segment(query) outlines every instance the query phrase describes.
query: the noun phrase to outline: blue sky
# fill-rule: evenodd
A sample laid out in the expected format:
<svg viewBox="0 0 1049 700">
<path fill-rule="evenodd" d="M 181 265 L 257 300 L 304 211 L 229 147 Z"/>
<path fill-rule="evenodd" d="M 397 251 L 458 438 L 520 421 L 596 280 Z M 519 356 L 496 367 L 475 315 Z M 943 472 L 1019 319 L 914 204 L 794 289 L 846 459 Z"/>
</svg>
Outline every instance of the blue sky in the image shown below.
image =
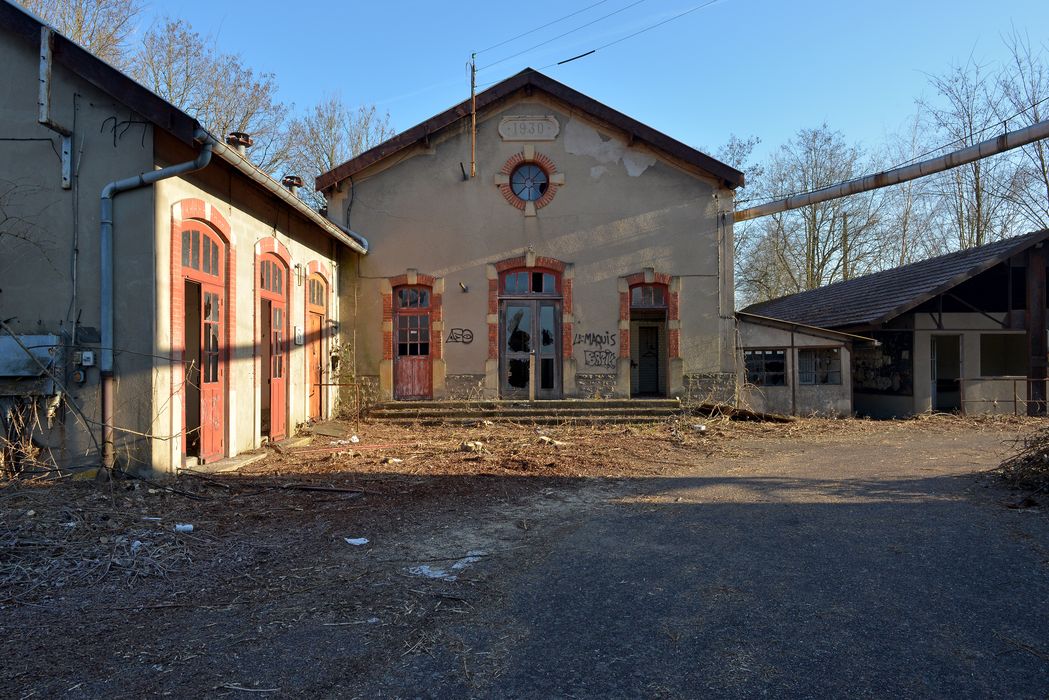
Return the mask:
<svg viewBox="0 0 1049 700">
<path fill-rule="evenodd" d="M 826 123 L 867 146 L 877 146 L 913 112 L 915 99 L 928 91 L 927 76 L 972 58 L 990 66 L 1007 58 L 1000 38 L 1015 26 L 1041 42 L 1049 40 L 1049 3 L 1045 0 L 916 0 L 834 1 L 718 0 L 714 4 L 568 65 L 547 70 L 551 76 L 686 143 L 713 151 L 732 134 L 761 137 L 763 154 L 789 139 L 798 129 Z M 467 64 L 469 54 L 594 4 L 597 0 L 554 2 L 440 2 L 352 0 L 331 3 L 257 1 L 249 5 L 200 0 L 172 0 L 150 6 L 144 24 L 164 14 L 182 17 L 203 33 L 215 34 L 224 51 L 240 53 L 250 66 L 277 74 L 284 99 L 302 108 L 326 93 L 338 92 L 350 104 L 374 104 L 389 112 L 396 130 L 403 130 L 469 96 Z M 606 0 L 598 6 L 477 57 L 481 68 L 593 21 L 592 25 L 479 72 L 479 83 L 495 82 L 528 66 L 541 68 L 620 38 L 699 5 L 704 0 Z"/>
</svg>

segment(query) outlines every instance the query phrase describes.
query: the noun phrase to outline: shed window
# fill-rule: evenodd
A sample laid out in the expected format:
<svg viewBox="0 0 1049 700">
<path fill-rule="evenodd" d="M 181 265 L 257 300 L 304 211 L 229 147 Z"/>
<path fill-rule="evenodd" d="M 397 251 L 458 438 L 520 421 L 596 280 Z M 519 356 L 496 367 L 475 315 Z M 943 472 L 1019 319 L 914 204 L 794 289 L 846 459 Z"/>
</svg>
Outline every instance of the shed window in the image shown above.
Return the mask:
<svg viewBox="0 0 1049 700">
<path fill-rule="evenodd" d="M 751 384 L 758 386 L 785 386 L 785 349 L 766 349 L 764 350 L 744 350 L 744 356 L 747 373 L 747 381 Z"/>
<path fill-rule="evenodd" d="M 838 385 L 842 384 L 840 352 L 839 348 L 820 348 L 818 349 L 805 349 L 799 350 L 799 383 L 803 385 Z"/>
<path fill-rule="evenodd" d="M 988 377 L 1011 376 L 1026 376 L 1028 371 L 1027 364 L 1027 356 L 1026 335 L 1022 333 L 985 333 L 980 335 L 980 370 L 981 376 Z"/>
</svg>

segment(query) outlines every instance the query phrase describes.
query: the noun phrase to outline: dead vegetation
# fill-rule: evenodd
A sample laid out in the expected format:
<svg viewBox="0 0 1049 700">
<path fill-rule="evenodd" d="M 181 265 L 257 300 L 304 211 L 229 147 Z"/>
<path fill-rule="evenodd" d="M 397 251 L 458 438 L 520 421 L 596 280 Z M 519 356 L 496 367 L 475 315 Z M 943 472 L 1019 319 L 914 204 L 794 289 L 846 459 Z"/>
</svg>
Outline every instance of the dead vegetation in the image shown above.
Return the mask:
<svg viewBox="0 0 1049 700">
<path fill-rule="evenodd" d="M 1018 437 L 1015 441 L 1016 453 L 1001 464 L 996 472 L 1007 484 L 1015 488 L 1033 491 L 1035 494 L 1049 491 L 1049 428 L 1041 427 L 1035 431 Z"/>
</svg>

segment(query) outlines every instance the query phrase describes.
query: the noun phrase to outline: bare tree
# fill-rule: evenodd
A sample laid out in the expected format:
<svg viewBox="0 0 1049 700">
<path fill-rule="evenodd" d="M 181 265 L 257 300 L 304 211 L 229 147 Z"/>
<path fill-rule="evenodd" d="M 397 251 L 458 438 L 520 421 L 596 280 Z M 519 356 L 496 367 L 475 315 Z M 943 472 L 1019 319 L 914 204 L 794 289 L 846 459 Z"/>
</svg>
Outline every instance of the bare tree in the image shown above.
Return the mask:
<svg viewBox="0 0 1049 700">
<path fill-rule="evenodd" d="M 747 251 L 742 253 L 739 267 L 741 294 L 751 302 L 814 288 L 877 268 L 880 264 L 880 245 L 876 233 L 881 199 L 876 192 L 822 203 L 762 218 Z M 846 144 L 843 134 L 824 125 L 818 128 L 800 130 L 794 139 L 782 146 L 770 159 L 759 194 L 763 199 L 776 199 L 790 194 L 815 190 L 853 178 L 869 163 L 860 148 Z"/>
<path fill-rule="evenodd" d="M 999 88 L 1004 99 L 996 103 L 996 116 L 1011 128 L 1021 128 L 1049 118 L 1049 49 L 1044 45 L 1033 45 L 1028 34 L 1015 31 L 1004 39 L 1010 52 L 1011 62 L 998 78 Z M 1029 227 L 1036 229 L 1049 228 L 1049 147 L 1044 139 L 1022 148 L 1014 159 L 1016 170 L 1013 186 L 1003 193 L 1016 208 L 1019 218 Z"/>
<path fill-rule="evenodd" d="M 256 145 L 248 152 L 253 162 L 269 174 L 275 172 L 288 157 L 288 140 L 287 119 L 290 109 L 277 98 L 277 84 L 274 74 L 256 72 L 244 64 L 240 56 L 219 51 L 213 39 L 195 32 L 185 20 L 168 18 L 150 28 L 135 55 L 130 71 L 134 77 L 162 97 L 199 120 L 207 129 L 220 138 L 234 130 L 250 133 Z"/>
<path fill-rule="evenodd" d="M 1015 169 L 1010 154 L 1000 154 L 949 170 L 932 178 L 944 209 L 944 217 L 941 223 L 942 233 L 955 239 L 954 248 L 965 248 L 979 246 L 1012 234 L 1014 213 L 1007 196 L 1014 186 Z M 944 75 L 930 77 L 930 83 L 939 95 L 939 102 L 921 98 L 918 103 L 928 118 L 932 129 L 942 141 L 949 142 L 948 149 L 955 150 L 973 145 L 989 137 L 1001 124 L 996 115 L 996 105 L 1002 97 L 998 83 L 988 76 L 984 68 L 971 59 L 964 66 L 956 66 Z"/>
<path fill-rule="evenodd" d="M 946 252 L 939 236 L 934 235 L 937 219 L 939 200 L 928 179 L 917 179 L 898 184 L 883 191 L 878 240 L 881 244 L 879 267 L 895 267 Z M 906 121 L 899 132 L 890 136 L 884 150 L 882 169 L 889 169 L 920 160 L 927 155 L 929 137 L 920 111 Z"/>
<path fill-rule="evenodd" d="M 103 59 L 119 67 L 125 64 L 127 42 L 135 27 L 135 19 L 141 14 L 142 6 L 139 0 L 17 0 L 22 6 L 41 17 L 64 35 Z"/>
<path fill-rule="evenodd" d="M 389 113 L 379 113 L 375 106 L 359 106 L 351 109 L 336 93 L 326 97 L 303 115 L 293 120 L 288 128 L 290 147 L 286 165 L 288 173 L 303 177 L 305 184 L 303 197 L 318 208 L 324 206 L 324 197 L 313 189 L 315 178 L 393 136 L 395 132 L 390 124 Z"/>
</svg>

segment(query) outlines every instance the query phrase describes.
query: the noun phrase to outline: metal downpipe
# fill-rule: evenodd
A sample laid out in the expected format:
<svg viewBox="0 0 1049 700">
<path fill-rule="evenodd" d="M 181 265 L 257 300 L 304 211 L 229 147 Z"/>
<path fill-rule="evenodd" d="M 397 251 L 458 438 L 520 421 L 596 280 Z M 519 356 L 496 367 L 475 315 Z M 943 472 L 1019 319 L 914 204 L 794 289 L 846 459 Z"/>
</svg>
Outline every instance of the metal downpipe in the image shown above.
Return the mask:
<svg viewBox="0 0 1049 700">
<path fill-rule="evenodd" d="M 202 170 L 210 163 L 215 139 L 205 131 L 201 130 L 195 134 L 195 139 L 203 143 L 201 151 L 194 160 L 139 174 L 135 176 L 109 183 L 103 187 L 101 194 L 100 225 L 100 270 L 101 346 L 100 351 L 102 448 L 102 462 L 104 468 L 111 471 L 115 463 L 114 389 L 115 385 L 114 363 L 113 359 L 115 346 L 113 309 L 114 305 L 113 212 L 113 200 L 119 193 L 148 186 L 165 179 Z"/>
</svg>

